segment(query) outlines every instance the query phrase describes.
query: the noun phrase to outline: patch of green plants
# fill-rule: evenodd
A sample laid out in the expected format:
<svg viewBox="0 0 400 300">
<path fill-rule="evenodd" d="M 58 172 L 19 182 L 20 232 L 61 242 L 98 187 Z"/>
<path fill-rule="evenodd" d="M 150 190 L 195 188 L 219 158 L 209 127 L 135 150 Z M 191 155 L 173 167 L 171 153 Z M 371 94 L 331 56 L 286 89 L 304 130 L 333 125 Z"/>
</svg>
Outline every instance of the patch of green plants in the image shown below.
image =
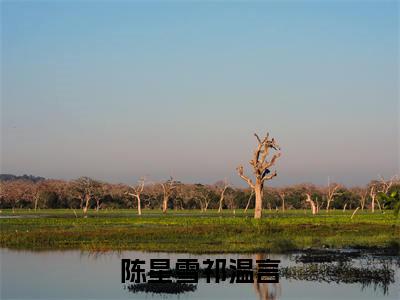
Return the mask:
<svg viewBox="0 0 400 300">
<path fill-rule="evenodd" d="M 400 238 L 400 220 L 390 212 L 386 213 L 361 211 L 351 220 L 351 212 L 333 211 L 323 212 L 316 216 L 312 216 L 309 211 L 299 210 L 292 210 L 284 212 L 265 211 L 263 219 L 257 220 L 252 218 L 253 212 L 240 210 L 232 211 L 227 210 L 220 214 L 212 209 L 204 213 L 197 211 L 171 211 L 165 214 L 158 210 L 144 210 L 142 216 L 138 216 L 134 210 L 91 211 L 86 219 L 79 211 L 53 209 L 36 211 L 30 210 L 3 210 L 0 216 L 0 246 L 4 248 L 34 250 L 65 249 L 97 250 L 132 250 L 199 253 L 240 253 L 266 251 L 280 253 L 311 248 L 342 248 L 346 247 L 377 248 L 393 247 Z"/>
</svg>

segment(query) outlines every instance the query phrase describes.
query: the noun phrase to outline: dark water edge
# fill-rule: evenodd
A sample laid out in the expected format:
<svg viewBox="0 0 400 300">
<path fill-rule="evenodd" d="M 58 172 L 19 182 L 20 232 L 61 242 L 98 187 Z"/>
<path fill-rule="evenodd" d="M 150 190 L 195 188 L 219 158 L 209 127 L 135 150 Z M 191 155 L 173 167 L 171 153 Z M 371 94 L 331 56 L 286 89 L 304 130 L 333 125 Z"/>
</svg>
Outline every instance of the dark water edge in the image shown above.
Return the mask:
<svg viewBox="0 0 400 300">
<path fill-rule="evenodd" d="M 1 299 L 166 299 L 313 299 L 365 299 L 399 299 L 400 291 L 400 256 L 371 249 L 309 249 L 288 254 L 234 254 L 202 255 L 179 253 L 166 253 L 133 251 L 111 252 L 61 251 L 44 251 L 38 252 L 1 249 Z M 121 258 L 133 259 L 138 258 L 145 260 L 147 264 L 151 258 L 171 258 L 171 265 L 179 258 L 196 258 L 200 261 L 209 258 L 213 259 L 220 258 L 232 259 L 241 258 L 250 258 L 254 259 L 267 258 L 282 260 L 279 266 L 280 282 L 264 284 L 236 283 L 230 284 L 229 280 L 218 284 L 206 282 L 200 271 L 199 284 L 173 284 L 169 285 L 139 284 L 121 284 Z M 227 279 L 231 275 L 228 270 Z"/>
</svg>

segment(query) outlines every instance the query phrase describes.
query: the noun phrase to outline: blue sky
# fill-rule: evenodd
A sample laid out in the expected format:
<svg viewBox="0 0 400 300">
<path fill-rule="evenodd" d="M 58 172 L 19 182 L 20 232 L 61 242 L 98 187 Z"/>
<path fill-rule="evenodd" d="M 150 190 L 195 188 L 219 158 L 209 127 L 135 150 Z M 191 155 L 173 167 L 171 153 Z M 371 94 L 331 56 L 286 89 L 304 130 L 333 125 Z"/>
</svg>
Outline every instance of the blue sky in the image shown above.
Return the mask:
<svg viewBox="0 0 400 300">
<path fill-rule="evenodd" d="M 269 130 L 282 146 L 283 155 L 277 166 L 279 176 L 270 184 L 279 185 L 306 182 L 325 184 L 328 178 L 349 185 L 363 184 L 380 175 L 389 176 L 399 172 L 399 39 L 398 24 L 399 6 L 397 1 L 216 2 L 61 1 L 2 1 L 1 70 L 1 173 L 27 173 L 55 178 L 73 178 L 84 175 L 108 181 L 134 183 L 142 174 L 153 180 L 165 179 L 171 174 L 183 181 L 211 183 L 226 176 L 233 184 L 242 184 L 234 170 L 239 163 L 247 166 L 255 143 L 253 132 L 261 134 Z"/>
</svg>

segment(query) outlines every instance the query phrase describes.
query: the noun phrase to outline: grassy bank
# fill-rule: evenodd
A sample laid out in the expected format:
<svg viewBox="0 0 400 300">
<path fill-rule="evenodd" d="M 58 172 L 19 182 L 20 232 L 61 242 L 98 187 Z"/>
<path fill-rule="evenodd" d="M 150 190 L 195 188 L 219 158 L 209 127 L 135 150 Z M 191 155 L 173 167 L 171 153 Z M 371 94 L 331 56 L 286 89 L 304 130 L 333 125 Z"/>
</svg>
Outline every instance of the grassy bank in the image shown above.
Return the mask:
<svg viewBox="0 0 400 300">
<path fill-rule="evenodd" d="M 252 210 L 247 213 L 237 210 L 234 216 L 232 211 L 226 211 L 222 214 L 212 211 L 205 213 L 190 211 L 169 212 L 165 215 L 156 210 L 146 211 L 139 218 L 134 210 L 122 210 L 91 212 L 88 218 L 82 218 L 81 213 L 70 210 L 41 210 L 36 212 L 25 210 L 3 210 L 0 215 L 0 246 L 4 248 L 37 250 L 54 249 L 111 250 L 137 250 L 205 253 L 228 252 L 283 252 L 311 247 L 327 247 L 331 248 L 350 247 L 399 247 L 400 233 L 400 220 L 395 218 L 391 212 L 381 213 L 360 212 L 351 220 L 351 212 L 333 211 L 328 214 L 324 212 L 315 217 L 302 210 L 285 212 L 266 211 L 262 220 L 252 220 Z"/>
</svg>

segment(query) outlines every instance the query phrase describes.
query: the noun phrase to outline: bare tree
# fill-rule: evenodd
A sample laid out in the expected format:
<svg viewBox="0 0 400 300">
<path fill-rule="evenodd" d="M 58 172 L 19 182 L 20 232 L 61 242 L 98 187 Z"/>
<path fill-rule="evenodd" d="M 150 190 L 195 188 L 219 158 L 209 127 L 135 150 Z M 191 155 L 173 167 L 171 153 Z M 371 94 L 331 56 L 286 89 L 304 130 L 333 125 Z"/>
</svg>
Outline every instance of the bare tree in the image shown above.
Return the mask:
<svg viewBox="0 0 400 300">
<path fill-rule="evenodd" d="M 340 185 L 336 184 L 331 185 L 329 179 L 328 177 L 328 185 L 326 190 L 326 194 L 327 202 L 326 209 L 327 213 L 329 211 L 331 202 L 334 200 L 334 197 L 339 195 L 341 194 L 336 191 L 339 189 Z"/>
<path fill-rule="evenodd" d="M 166 213 L 168 206 L 168 202 L 171 195 L 173 191 L 176 187 L 175 183 L 172 176 L 171 175 L 170 179 L 163 183 L 161 183 L 161 184 L 163 191 L 163 202 L 162 209 L 163 213 Z"/>
<path fill-rule="evenodd" d="M 72 182 L 72 191 L 75 196 L 81 201 L 81 205 L 80 205 L 83 212 L 85 219 L 87 216 L 88 210 L 90 205 L 90 201 L 95 194 L 96 194 L 100 184 L 99 182 L 88 177 L 81 177 Z"/>
<path fill-rule="evenodd" d="M 137 199 L 138 207 L 138 215 L 140 215 L 142 214 L 141 209 L 141 195 L 144 189 L 145 182 L 145 178 L 143 176 L 139 181 L 138 185 L 130 188 L 134 191 L 132 192 L 128 192 L 128 196 L 129 195 L 136 198 Z"/>
<path fill-rule="evenodd" d="M 306 195 L 307 197 L 306 202 L 310 203 L 311 207 L 312 214 L 315 215 L 317 212 L 317 208 L 314 202 L 311 198 L 310 194 L 307 193 Z"/>
<path fill-rule="evenodd" d="M 375 203 L 379 204 L 378 205 L 379 210 L 382 211 L 382 210 L 378 197 L 378 193 L 383 192 L 381 191 L 385 190 L 385 186 L 383 186 L 377 181 L 372 181 L 370 185 L 369 192 L 369 193 L 371 200 L 371 212 L 374 212 L 375 210 Z"/>
<path fill-rule="evenodd" d="M 396 181 L 397 176 L 395 174 L 390 180 L 386 181 L 384 177 L 380 176 L 380 181 L 374 180 L 369 184 L 369 195 L 371 199 L 371 211 L 374 212 L 375 210 L 375 202 L 377 203 L 380 210 L 381 212 L 382 210 L 378 197 L 377 197 L 379 193 L 382 193 L 387 194 L 395 181 Z"/>
<path fill-rule="evenodd" d="M 359 207 L 361 210 L 365 210 L 364 209 L 368 195 L 369 191 L 367 188 L 356 187 L 351 190 L 353 193 L 358 195 L 359 197 L 360 204 Z"/>
<path fill-rule="evenodd" d="M 195 196 L 198 200 L 200 205 L 200 208 L 202 212 L 206 212 L 208 208 L 210 202 L 211 202 L 213 194 L 212 190 L 208 187 L 205 186 L 201 184 L 195 184 Z"/>
<path fill-rule="evenodd" d="M 96 211 L 97 213 L 102 206 L 102 204 L 101 202 L 104 197 L 108 194 L 108 195 L 111 193 L 112 189 L 111 184 L 105 183 L 100 182 L 99 185 L 95 191 L 93 197 L 96 203 Z"/>
<path fill-rule="evenodd" d="M 383 176 L 380 176 L 381 182 L 379 190 L 379 192 L 381 192 L 385 194 L 387 194 L 395 181 L 396 181 L 397 177 L 397 174 L 390 179 L 391 180 L 386 181 Z"/>
<path fill-rule="evenodd" d="M 225 179 L 218 187 L 218 183 L 217 185 L 217 189 L 219 189 L 220 195 L 219 206 L 218 213 L 221 213 L 226 191 L 229 186 L 229 185 L 226 178 Z"/>
<path fill-rule="evenodd" d="M 235 214 L 236 206 L 237 206 L 235 194 L 235 190 L 232 188 L 230 188 L 225 194 L 224 198 L 224 202 L 225 202 L 228 209 L 233 210 L 234 215 Z"/>
<path fill-rule="evenodd" d="M 244 170 L 241 164 L 237 169 L 239 176 L 254 190 L 255 194 L 255 211 L 254 218 L 259 219 L 262 215 L 262 203 L 264 182 L 271 179 L 276 176 L 277 176 L 277 172 L 275 171 L 271 173 L 269 169 L 271 167 L 275 164 L 276 160 L 281 156 L 281 152 L 276 152 L 268 162 L 267 158 L 269 154 L 270 148 L 274 149 L 275 151 L 280 150 L 280 146 L 276 143 L 275 138 L 269 139 L 269 133 L 261 140 L 257 134 L 255 134 L 256 139 L 257 137 L 258 145 L 256 149 L 255 148 L 253 159 L 249 162 L 253 169 L 253 173 L 255 177 L 255 183 L 248 177 L 244 175 Z"/>
</svg>

